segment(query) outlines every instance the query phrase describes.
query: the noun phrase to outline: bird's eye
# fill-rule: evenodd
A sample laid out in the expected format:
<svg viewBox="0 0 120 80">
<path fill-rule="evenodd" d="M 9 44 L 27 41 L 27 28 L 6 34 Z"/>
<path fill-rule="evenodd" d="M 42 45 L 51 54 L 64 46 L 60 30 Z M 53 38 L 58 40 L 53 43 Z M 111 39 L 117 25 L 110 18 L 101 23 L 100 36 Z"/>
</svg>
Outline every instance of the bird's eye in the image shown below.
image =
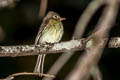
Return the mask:
<svg viewBox="0 0 120 80">
<path fill-rule="evenodd" d="M 56 15 L 54 15 L 53 18 L 57 19 L 59 17 Z"/>
</svg>

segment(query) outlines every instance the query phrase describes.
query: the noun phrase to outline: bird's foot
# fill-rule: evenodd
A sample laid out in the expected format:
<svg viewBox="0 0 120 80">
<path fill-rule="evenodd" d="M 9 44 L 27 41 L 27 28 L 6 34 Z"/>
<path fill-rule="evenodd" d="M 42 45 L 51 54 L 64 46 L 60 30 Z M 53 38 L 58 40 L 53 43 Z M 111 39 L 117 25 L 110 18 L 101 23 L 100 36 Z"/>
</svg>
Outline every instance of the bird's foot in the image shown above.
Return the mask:
<svg viewBox="0 0 120 80">
<path fill-rule="evenodd" d="M 47 74 L 42 73 L 38 72 L 33 72 L 36 73 L 38 76 L 43 77 L 50 77 L 55 78 L 55 75 Z"/>
<path fill-rule="evenodd" d="M 53 47 L 54 44 L 49 42 L 50 43 L 46 42 L 47 45 L 50 45 L 46 47 L 50 48 Z"/>
<path fill-rule="evenodd" d="M 35 72 L 38 76 L 42 77 L 43 75 L 43 73 L 37 72 L 34 71 L 34 74 Z"/>
</svg>

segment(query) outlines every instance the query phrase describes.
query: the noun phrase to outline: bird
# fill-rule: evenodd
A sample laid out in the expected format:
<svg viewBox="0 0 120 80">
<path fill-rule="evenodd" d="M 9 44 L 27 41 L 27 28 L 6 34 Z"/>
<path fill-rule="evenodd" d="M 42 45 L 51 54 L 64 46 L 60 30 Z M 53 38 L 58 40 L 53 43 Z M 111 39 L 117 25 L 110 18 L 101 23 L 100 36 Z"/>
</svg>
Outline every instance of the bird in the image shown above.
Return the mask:
<svg viewBox="0 0 120 80">
<path fill-rule="evenodd" d="M 47 44 L 58 43 L 61 39 L 63 35 L 64 31 L 63 25 L 62 21 L 66 19 L 67 18 L 62 18 L 59 14 L 53 11 L 49 11 L 45 17 L 44 17 L 41 25 L 35 40 L 35 44 L 34 44 L 36 48 L 36 45 L 43 45 Z M 38 56 L 37 61 L 34 69 L 34 73 L 43 73 L 44 66 L 44 62 L 46 54 L 41 54 L 39 55 Z"/>
</svg>

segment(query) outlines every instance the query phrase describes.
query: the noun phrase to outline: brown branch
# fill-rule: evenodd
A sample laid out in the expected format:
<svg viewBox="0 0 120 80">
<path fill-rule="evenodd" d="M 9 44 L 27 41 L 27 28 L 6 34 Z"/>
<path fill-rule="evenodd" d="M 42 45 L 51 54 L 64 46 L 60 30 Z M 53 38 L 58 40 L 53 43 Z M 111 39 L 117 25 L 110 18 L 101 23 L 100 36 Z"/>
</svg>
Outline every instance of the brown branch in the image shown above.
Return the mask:
<svg viewBox="0 0 120 80">
<path fill-rule="evenodd" d="M 41 0 L 40 5 L 39 16 L 40 18 L 44 17 L 47 9 L 47 6 L 48 0 Z"/>
<path fill-rule="evenodd" d="M 3 28 L 2 27 L 1 25 L 0 28 L 0 42 L 2 42 L 3 41 L 5 37 L 5 33 Z"/>
<path fill-rule="evenodd" d="M 56 76 L 47 74 L 39 73 L 41 74 L 29 72 L 22 72 L 20 73 L 16 73 L 8 76 L 8 77 L 1 79 L 0 80 L 10 80 L 14 79 L 14 77 L 25 75 L 31 75 L 36 76 L 40 76 L 43 77 L 41 76 L 49 77 L 53 77 L 54 78 Z"/>
<path fill-rule="evenodd" d="M 86 51 L 78 61 L 75 67 L 72 71 L 67 77 L 66 80 L 84 80 L 88 79 L 88 77 L 90 73 L 90 71 L 93 67 L 93 66 L 97 64 L 101 56 L 103 50 L 106 44 L 106 42 L 101 43 L 103 44 L 100 43 L 101 41 L 102 40 L 107 37 L 108 37 L 110 29 L 112 28 L 113 24 L 115 21 L 116 16 L 117 14 L 118 8 L 117 1 L 115 0 L 109 0 L 108 2 L 108 6 L 104 9 L 102 17 L 101 17 L 95 30 L 98 30 L 94 33 L 93 33 L 91 38 L 93 38 L 93 43 L 90 48 Z"/>
<path fill-rule="evenodd" d="M 73 36 L 76 40 L 77 39 L 81 38 L 84 33 L 88 23 L 96 11 L 97 10 L 104 4 L 105 4 L 105 1 L 103 0 L 93 0 L 88 6 L 81 17 L 79 19 L 77 23 L 75 29 L 75 33 L 74 31 Z"/>
<path fill-rule="evenodd" d="M 100 70 L 98 66 L 95 65 L 90 71 L 90 72 L 92 76 L 93 80 L 102 80 L 102 75 Z"/>
<path fill-rule="evenodd" d="M 91 47 L 91 46 L 93 42 L 93 40 L 91 40 L 86 43 L 85 44 L 85 40 L 83 37 L 82 39 L 76 40 L 72 40 L 65 42 L 58 43 L 54 44 L 47 44 L 43 46 L 37 45 L 36 49 L 35 47 L 34 49 L 34 45 L 27 45 L 11 46 L 0 46 L 0 57 L 10 57 L 25 56 L 36 55 L 43 54 L 47 54 L 54 53 L 54 54 L 63 52 L 74 51 L 83 50 L 87 48 Z M 120 37 L 114 37 L 116 38 L 111 38 L 111 39 L 108 45 L 109 45 L 110 48 L 113 48 L 117 46 L 117 48 L 120 47 Z M 102 41 L 101 39 L 101 43 L 105 42 L 106 40 L 107 39 L 103 39 Z M 117 44 L 117 45 L 114 43 L 115 41 Z"/>
</svg>

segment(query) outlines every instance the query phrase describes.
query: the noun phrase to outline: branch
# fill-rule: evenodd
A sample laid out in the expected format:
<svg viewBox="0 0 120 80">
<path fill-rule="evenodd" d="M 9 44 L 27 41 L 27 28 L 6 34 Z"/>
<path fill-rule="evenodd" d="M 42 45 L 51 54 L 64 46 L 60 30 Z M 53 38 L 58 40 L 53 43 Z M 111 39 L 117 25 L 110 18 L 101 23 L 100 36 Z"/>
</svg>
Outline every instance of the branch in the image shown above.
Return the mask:
<svg viewBox="0 0 120 80">
<path fill-rule="evenodd" d="M 93 67 L 91 71 L 90 69 L 91 76 L 92 74 L 92 79 L 95 80 L 102 80 L 102 75 L 100 70 L 98 66 L 97 65 Z"/>
<path fill-rule="evenodd" d="M 73 34 L 73 38 L 74 36 L 76 40 L 77 39 L 81 38 L 84 33 L 86 28 L 88 24 L 88 23 L 94 14 L 101 6 L 105 4 L 105 1 L 103 0 L 93 0 L 87 7 L 83 14 L 79 19 L 77 23 L 75 28 L 75 32 Z"/>
<path fill-rule="evenodd" d="M 40 8 L 39 13 L 39 17 L 42 18 L 44 17 L 47 9 L 47 5 L 48 1 L 46 0 L 41 0 Z"/>
<path fill-rule="evenodd" d="M 36 49 L 35 47 L 34 49 L 34 45 L 27 45 L 13 46 L 0 46 L 0 56 L 2 57 L 6 57 L 4 56 L 9 57 L 24 56 L 35 55 L 42 54 L 57 53 L 69 51 L 79 50 L 83 50 L 84 43 L 83 45 L 84 41 L 85 40 L 81 39 L 79 40 L 73 40 L 65 42 L 58 43 L 54 44 L 47 44 L 43 46 L 37 45 Z"/>
<path fill-rule="evenodd" d="M 2 42 L 3 41 L 5 37 L 5 33 L 3 28 L 4 27 L 0 26 L 0 42 Z"/>
<path fill-rule="evenodd" d="M 91 46 L 93 42 L 93 40 L 91 40 L 86 43 L 84 42 L 86 41 L 83 37 L 82 39 L 76 40 L 72 40 L 65 42 L 58 43 L 54 44 L 47 44 L 43 46 L 37 45 L 36 49 L 35 47 L 34 49 L 34 45 L 28 45 L 12 46 L 0 46 L 0 57 L 10 57 L 25 56 L 36 55 L 43 54 L 58 53 L 72 51 L 84 50 L 85 49 L 91 47 Z M 108 45 L 109 45 L 110 48 L 115 48 L 113 47 L 117 48 L 120 47 L 120 37 L 113 37 L 115 38 L 111 38 L 111 39 Z M 106 39 L 104 39 L 100 42 L 102 43 L 106 41 Z"/>
<path fill-rule="evenodd" d="M 70 71 L 70 73 L 65 80 L 84 80 L 88 79 L 88 77 L 90 73 L 90 71 L 94 66 L 95 65 L 97 64 L 102 54 L 102 53 L 107 41 L 107 38 L 105 43 L 104 41 L 102 44 L 100 43 L 103 39 L 108 37 L 110 29 L 112 28 L 113 24 L 115 21 L 116 16 L 117 14 L 118 8 L 117 1 L 115 0 L 109 0 L 108 3 L 108 4 L 105 8 L 103 12 L 102 16 L 99 21 L 97 25 L 95 30 L 97 30 L 96 32 L 91 35 L 92 36 L 91 38 L 93 39 L 93 43 L 92 43 L 91 47 L 89 47 L 86 51 L 79 59 L 76 65 L 72 71 L 71 73 Z"/>
</svg>

